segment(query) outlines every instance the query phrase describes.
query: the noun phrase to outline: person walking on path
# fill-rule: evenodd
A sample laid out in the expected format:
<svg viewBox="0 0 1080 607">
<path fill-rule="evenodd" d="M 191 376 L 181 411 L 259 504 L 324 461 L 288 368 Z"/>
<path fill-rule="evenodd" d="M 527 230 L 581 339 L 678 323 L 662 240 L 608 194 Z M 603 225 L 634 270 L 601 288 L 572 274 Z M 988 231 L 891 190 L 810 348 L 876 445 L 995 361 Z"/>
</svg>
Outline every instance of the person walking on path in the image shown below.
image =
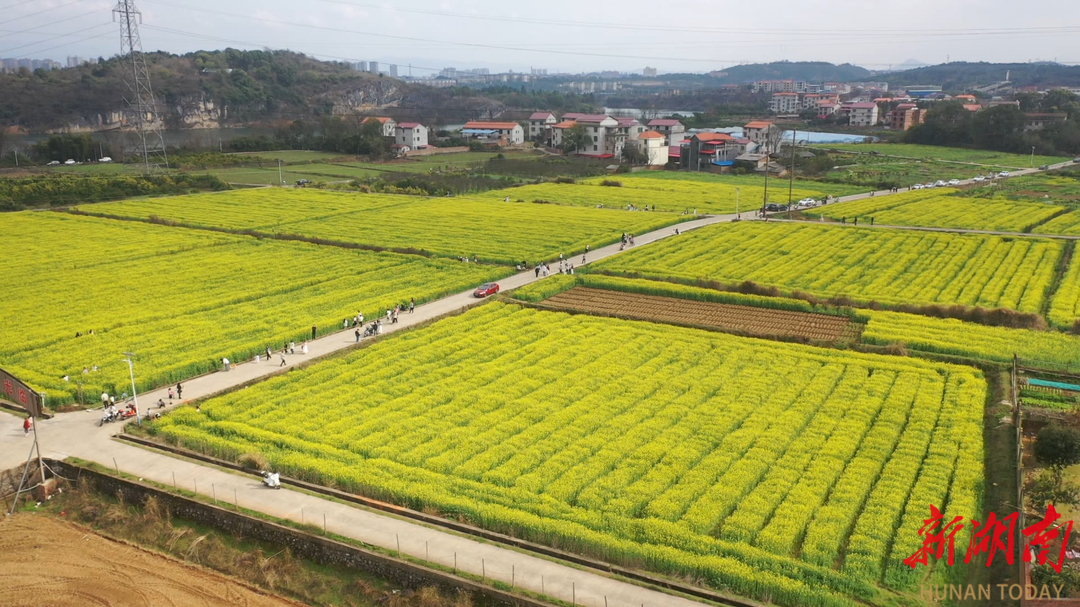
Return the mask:
<svg viewBox="0 0 1080 607">
<path fill-rule="evenodd" d="M 229 358 L 223 357 L 222 362 L 225 371 L 227 372 L 231 370 Z"/>
<path fill-rule="evenodd" d="M 364 323 L 364 316 L 361 311 L 360 313 L 358 310 L 358 314 L 357 316 L 359 324 L 362 327 Z"/>
<path fill-rule="evenodd" d="M 591 251 L 591 247 L 588 243 L 586 246 L 585 252 L 587 253 Z"/>
<path fill-rule="evenodd" d="M 409 311 L 410 314 L 413 314 L 415 310 L 415 298 L 410 298 Z"/>
<path fill-rule="evenodd" d="M 355 342 L 359 342 L 361 338 L 361 333 L 358 327 L 354 332 L 355 338 Z"/>
<path fill-rule="evenodd" d="M 103 408 L 108 407 L 109 403 L 109 396 L 107 392 L 103 392 L 101 396 L 102 404 L 103 404 Z"/>
<path fill-rule="evenodd" d="M 315 325 L 313 325 L 311 330 L 312 340 L 314 341 L 316 338 L 317 329 Z"/>
<path fill-rule="evenodd" d="M 25 419 L 23 424 L 24 432 L 24 436 L 29 434 L 32 427 L 33 423 L 31 416 L 27 415 L 26 419 Z"/>
<path fill-rule="evenodd" d="M 171 386 L 168 390 L 168 397 L 170 401 L 172 401 L 174 397 L 174 391 L 172 387 Z"/>
<path fill-rule="evenodd" d="M 279 368 L 287 365 L 287 363 L 284 350 L 282 350 L 280 354 L 280 363 Z"/>
<path fill-rule="evenodd" d="M 539 264 L 537 264 L 537 265 L 534 270 L 535 270 L 535 277 L 538 278 L 539 278 L 540 273 L 541 269 Z"/>
<path fill-rule="evenodd" d="M 182 386 L 179 382 L 176 386 L 177 398 L 182 400 Z"/>
<path fill-rule="evenodd" d="M 301 347 L 302 353 L 302 354 L 307 355 L 309 351 L 308 346 L 306 342 L 304 342 Z"/>
<path fill-rule="evenodd" d="M 583 254 L 581 262 L 583 264 L 587 263 L 586 262 L 586 256 Z"/>
</svg>

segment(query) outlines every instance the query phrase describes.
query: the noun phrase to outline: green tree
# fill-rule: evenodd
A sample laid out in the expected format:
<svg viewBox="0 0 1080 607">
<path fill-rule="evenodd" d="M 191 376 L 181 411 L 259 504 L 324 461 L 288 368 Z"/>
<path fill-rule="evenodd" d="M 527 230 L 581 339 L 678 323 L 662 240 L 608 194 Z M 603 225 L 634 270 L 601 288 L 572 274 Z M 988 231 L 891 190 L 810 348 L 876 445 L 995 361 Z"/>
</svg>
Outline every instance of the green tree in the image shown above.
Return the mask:
<svg viewBox="0 0 1080 607">
<path fill-rule="evenodd" d="M 972 139 L 976 146 L 981 148 L 1005 151 L 1019 151 L 1023 144 L 1021 140 L 1026 119 L 1024 112 L 1012 105 L 1001 105 L 980 111 L 974 116 L 971 126 Z"/>
<path fill-rule="evenodd" d="M 923 124 L 915 126 L 907 132 L 904 138 L 905 142 L 930 145 L 951 146 L 960 146 L 971 143 L 972 112 L 964 108 L 960 102 L 949 102 L 940 105 L 929 111 Z"/>
<path fill-rule="evenodd" d="M 584 126 L 576 123 L 575 125 L 565 130 L 563 135 L 561 148 L 564 153 L 570 154 L 582 149 L 587 149 L 587 146 L 591 145 L 592 140 Z"/>
<path fill-rule="evenodd" d="M 1074 428 L 1058 424 L 1051 424 L 1042 429 L 1037 436 L 1034 448 L 1034 455 L 1039 462 L 1053 469 L 1062 470 L 1066 467 L 1080 463 L 1080 431 Z"/>
</svg>

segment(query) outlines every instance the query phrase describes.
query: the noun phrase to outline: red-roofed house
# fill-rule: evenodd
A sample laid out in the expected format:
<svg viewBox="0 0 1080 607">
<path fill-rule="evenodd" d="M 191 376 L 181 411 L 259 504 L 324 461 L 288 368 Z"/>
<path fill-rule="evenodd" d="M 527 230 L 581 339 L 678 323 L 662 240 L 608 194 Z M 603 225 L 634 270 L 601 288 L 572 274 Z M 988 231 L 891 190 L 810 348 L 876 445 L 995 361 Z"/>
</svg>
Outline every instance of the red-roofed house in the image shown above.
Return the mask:
<svg viewBox="0 0 1080 607">
<path fill-rule="evenodd" d="M 529 118 L 529 131 L 528 136 L 530 140 L 535 141 L 539 140 L 544 141 L 549 140 L 551 135 L 551 127 L 555 124 L 559 122 L 555 115 L 549 112 L 535 112 Z"/>
<path fill-rule="evenodd" d="M 773 126 L 771 122 L 765 121 L 753 121 L 743 126 L 744 136 L 759 145 L 765 144 L 766 134 L 770 127 Z"/>
<path fill-rule="evenodd" d="M 681 166 L 682 170 L 699 171 L 718 171 L 733 165 L 742 148 L 733 137 L 725 133 L 704 132 L 695 134 L 685 141 L 681 147 Z"/>
<path fill-rule="evenodd" d="M 675 145 L 681 142 L 685 137 L 685 127 L 679 120 L 673 119 L 655 119 L 648 122 L 647 126 L 654 131 L 664 135 L 669 145 Z"/>
<path fill-rule="evenodd" d="M 396 121 L 389 117 L 369 117 L 364 120 L 364 123 L 375 122 L 381 123 L 383 136 L 388 137 L 394 137 L 395 133 Z"/>
<path fill-rule="evenodd" d="M 501 145 L 518 145 L 524 143 L 524 130 L 521 125 L 515 122 L 481 121 L 470 121 L 465 124 L 461 133 L 467 137 Z"/>
<path fill-rule="evenodd" d="M 415 122 L 404 122 L 396 125 L 395 130 L 395 145 L 404 147 L 400 148 L 405 152 L 428 146 L 428 128 L 419 123 Z"/>
<path fill-rule="evenodd" d="M 650 166 L 664 166 L 668 161 L 668 157 L 667 146 L 665 146 L 665 136 L 659 132 L 654 130 L 649 130 L 640 134 L 638 139 L 639 145 L 646 159 L 646 164 Z"/>
</svg>

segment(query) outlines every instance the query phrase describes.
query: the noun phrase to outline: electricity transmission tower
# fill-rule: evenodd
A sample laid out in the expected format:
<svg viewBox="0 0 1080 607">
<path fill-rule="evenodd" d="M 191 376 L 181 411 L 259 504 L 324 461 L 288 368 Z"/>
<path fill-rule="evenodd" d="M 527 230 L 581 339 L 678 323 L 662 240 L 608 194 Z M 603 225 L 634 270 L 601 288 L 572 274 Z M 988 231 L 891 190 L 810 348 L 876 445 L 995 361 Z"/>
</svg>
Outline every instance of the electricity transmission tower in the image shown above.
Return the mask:
<svg viewBox="0 0 1080 607">
<path fill-rule="evenodd" d="M 137 156 L 144 166 L 144 172 L 148 174 L 155 168 L 168 168 L 168 159 L 162 134 L 160 129 L 161 121 L 153 93 L 149 73 L 143 52 L 138 26 L 141 21 L 141 14 L 135 6 L 134 0 L 118 0 L 117 6 L 113 9 L 114 19 L 119 21 L 121 28 L 121 61 L 128 63 L 128 72 L 125 82 L 128 89 L 125 100 L 128 106 L 129 118 L 129 125 L 134 126 L 138 139 Z"/>
</svg>

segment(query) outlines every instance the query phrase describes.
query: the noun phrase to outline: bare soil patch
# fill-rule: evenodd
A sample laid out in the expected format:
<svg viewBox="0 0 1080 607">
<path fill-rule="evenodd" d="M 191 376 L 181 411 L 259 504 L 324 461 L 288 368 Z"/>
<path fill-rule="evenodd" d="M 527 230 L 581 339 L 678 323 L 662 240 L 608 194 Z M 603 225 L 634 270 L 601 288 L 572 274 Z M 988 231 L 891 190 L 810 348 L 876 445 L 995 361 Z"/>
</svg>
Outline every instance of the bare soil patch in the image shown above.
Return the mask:
<svg viewBox="0 0 1080 607">
<path fill-rule="evenodd" d="M 42 515 L 20 514 L 0 523 L 0 605 L 12 606 L 91 605 L 136 605 L 178 607 L 214 606 L 295 607 L 298 603 L 262 594 L 244 585 L 220 575 L 98 535 L 91 530 Z"/>
<path fill-rule="evenodd" d="M 627 318 L 725 329 L 756 336 L 797 338 L 818 341 L 858 341 L 862 326 L 843 317 L 730 304 L 713 303 L 650 295 L 630 293 L 582 287 L 576 287 L 545 300 L 544 304 L 551 307 Z"/>
</svg>

